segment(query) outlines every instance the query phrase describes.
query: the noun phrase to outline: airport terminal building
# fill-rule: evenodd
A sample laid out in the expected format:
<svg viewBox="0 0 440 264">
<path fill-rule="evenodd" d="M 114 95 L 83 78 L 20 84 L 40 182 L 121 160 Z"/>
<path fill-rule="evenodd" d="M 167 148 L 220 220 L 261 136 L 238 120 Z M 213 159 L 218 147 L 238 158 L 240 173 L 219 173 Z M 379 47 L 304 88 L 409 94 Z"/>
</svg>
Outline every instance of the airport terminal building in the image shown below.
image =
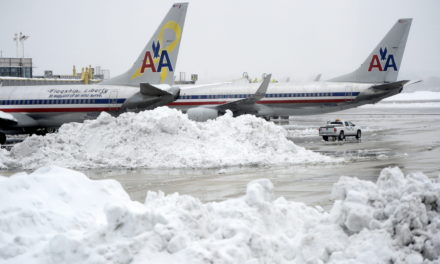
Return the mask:
<svg viewBox="0 0 440 264">
<path fill-rule="evenodd" d="M 27 78 L 31 78 L 33 77 L 32 68 L 32 58 L 5 58 L 1 57 L 0 60 L 0 76 L 21 77 Z"/>
</svg>

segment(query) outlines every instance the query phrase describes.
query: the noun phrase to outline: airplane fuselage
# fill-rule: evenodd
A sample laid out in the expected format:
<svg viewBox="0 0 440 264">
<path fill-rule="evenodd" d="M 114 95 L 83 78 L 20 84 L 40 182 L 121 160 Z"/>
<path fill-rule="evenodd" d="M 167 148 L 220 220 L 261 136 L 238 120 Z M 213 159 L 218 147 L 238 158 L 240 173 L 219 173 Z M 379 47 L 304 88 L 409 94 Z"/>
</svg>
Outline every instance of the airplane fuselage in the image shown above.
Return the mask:
<svg viewBox="0 0 440 264">
<path fill-rule="evenodd" d="M 373 92 L 368 89 L 376 84 L 369 83 L 347 83 L 325 82 L 314 82 L 310 83 L 299 84 L 285 83 L 271 83 L 264 98 L 257 102 L 258 114 L 264 116 L 310 115 L 338 111 L 359 106 L 364 104 L 375 103 L 384 98 L 395 94 L 395 93 L 387 95 L 386 93 Z M 182 89 L 178 100 L 169 104 L 170 107 L 174 107 L 185 111 L 191 108 L 196 107 L 214 105 L 219 105 L 249 97 L 256 92 L 258 84 L 231 84 L 229 85 Z M 364 94 L 371 94 L 366 98 Z M 364 99 L 358 100 L 363 97 Z"/>
<path fill-rule="evenodd" d="M 138 87 L 106 85 L 61 85 L 59 86 L 51 85 L 49 86 L 8 86 L 0 88 L 0 111 L 11 114 L 16 114 L 30 117 L 34 122 L 29 122 L 27 127 L 58 127 L 67 122 L 81 122 L 87 119 L 96 118 L 100 112 L 105 111 L 114 114 L 118 112 L 125 100 L 139 91 Z"/>
<path fill-rule="evenodd" d="M 103 111 L 108 112 L 113 115 L 121 114 L 121 107 L 127 99 L 139 92 L 139 88 L 130 86 L 104 85 L 63 85 L 58 86 L 4 87 L 0 88 L 0 111 L 11 114 L 16 114 L 16 118 L 29 117 L 30 121 L 26 124 L 27 120 L 21 120 L 20 129 L 33 128 L 56 128 L 67 122 L 81 122 L 85 120 L 95 118 Z M 365 104 L 374 103 L 384 98 L 399 93 L 395 91 L 379 93 L 370 89 L 374 84 L 368 83 L 346 83 L 324 82 L 314 82 L 305 84 L 275 83 L 270 84 L 265 97 L 258 102 L 248 113 L 253 113 L 257 111 L 259 116 L 279 116 L 319 114 L 343 110 Z M 190 108 L 219 105 L 249 97 L 256 92 L 258 84 L 243 83 L 181 89 L 179 97 L 173 102 L 168 104 L 169 107 L 176 108 L 185 112 Z M 7 133 L 9 129 L 1 129 Z"/>
</svg>

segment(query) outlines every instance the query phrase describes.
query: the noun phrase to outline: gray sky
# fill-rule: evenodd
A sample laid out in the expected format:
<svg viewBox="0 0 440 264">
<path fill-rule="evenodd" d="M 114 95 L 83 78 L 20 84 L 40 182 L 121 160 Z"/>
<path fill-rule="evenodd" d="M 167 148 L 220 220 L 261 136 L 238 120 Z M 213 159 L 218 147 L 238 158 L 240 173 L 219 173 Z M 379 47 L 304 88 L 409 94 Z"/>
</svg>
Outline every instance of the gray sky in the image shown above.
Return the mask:
<svg viewBox="0 0 440 264">
<path fill-rule="evenodd" d="M 393 25 L 398 18 L 414 18 L 402 64 L 399 78 L 421 78 L 440 75 L 440 0 L 424 1 L 396 0 L 392 1 L 374 0 L 363 1 L 353 0 L 271 1 L 249 0 L 224 0 L 220 1 L 190 0 L 176 72 L 198 73 L 201 81 L 213 81 L 238 79 L 245 70 L 255 77 L 264 72 L 272 72 L 276 78 L 283 79 L 287 77 L 302 80 L 311 79 L 320 72 L 325 79 L 351 72 L 359 65 Z M 31 36 L 25 43 L 25 56 L 34 58 L 34 74 L 40 75 L 46 69 L 53 70 L 55 74 L 70 74 L 73 66 L 99 65 L 110 70 L 112 76 L 122 73 L 130 67 L 148 41 L 174 1 L 162 0 L 158 1 L 140 0 L 119 1 L 113 0 L 80 0 L 72 1 L 50 0 L 0 0 L 0 48 L 4 57 L 15 56 L 15 44 L 12 40 L 14 33 L 22 32 Z"/>
</svg>

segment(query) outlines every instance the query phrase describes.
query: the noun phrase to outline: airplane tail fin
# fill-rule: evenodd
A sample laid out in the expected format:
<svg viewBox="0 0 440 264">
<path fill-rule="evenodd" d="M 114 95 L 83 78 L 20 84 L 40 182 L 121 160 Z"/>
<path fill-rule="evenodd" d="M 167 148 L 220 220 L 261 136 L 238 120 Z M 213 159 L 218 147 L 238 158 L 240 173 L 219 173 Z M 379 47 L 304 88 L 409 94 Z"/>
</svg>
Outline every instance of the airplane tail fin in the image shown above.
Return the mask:
<svg viewBox="0 0 440 264">
<path fill-rule="evenodd" d="M 406 44 L 412 20 L 413 19 L 409 18 L 407 19 L 399 19 L 387 34 L 366 59 L 357 70 L 351 73 L 331 79 L 330 81 L 339 82 L 350 82 L 375 83 L 396 82 Z"/>
<path fill-rule="evenodd" d="M 188 3 L 174 3 L 171 8 L 158 28 L 130 69 L 123 74 L 102 82 L 100 84 L 115 85 L 119 85 L 138 86 L 142 83 L 159 84 L 173 84 L 174 78 L 174 71 L 178 55 L 186 14 Z"/>
</svg>

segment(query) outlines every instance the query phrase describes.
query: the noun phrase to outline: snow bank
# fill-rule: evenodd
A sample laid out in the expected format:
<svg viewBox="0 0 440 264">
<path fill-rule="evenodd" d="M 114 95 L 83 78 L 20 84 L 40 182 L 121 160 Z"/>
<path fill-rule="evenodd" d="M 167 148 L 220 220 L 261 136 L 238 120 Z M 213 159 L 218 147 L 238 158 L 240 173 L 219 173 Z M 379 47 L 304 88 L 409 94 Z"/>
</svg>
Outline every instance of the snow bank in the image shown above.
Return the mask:
<svg viewBox="0 0 440 264">
<path fill-rule="evenodd" d="M 151 111 L 145 111 L 137 114 L 133 113 L 126 113 L 116 118 L 106 113 L 102 113 L 96 120 L 90 120 L 83 123 L 71 123 L 63 125 L 57 133 L 40 136 L 32 136 L 15 145 L 10 152 L 10 156 L 21 168 L 36 168 L 48 165 L 56 165 L 73 168 L 126 167 L 131 168 L 146 167 L 150 168 L 165 167 L 169 168 L 238 166 L 243 165 L 261 165 L 287 163 L 293 164 L 300 163 L 336 162 L 336 160 L 305 149 L 296 145 L 291 141 L 287 139 L 287 131 L 281 127 L 257 117 L 246 115 L 234 118 L 229 114 L 204 123 L 200 123 L 189 120 L 186 115 L 176 110 L 162 107 Z"/>
<path fill-rule="evenodd" d="M 0 176 L 0 262 L 15 263 L 278 263 L 419 263 L 438 263 L 440 251 L 440 182 L 431 180 L 421 173 L 404 176 L 398 168 L 384 169 L 380 175 L 376 184 L 343 176 L 334 187 L 333 194 L 337 200 L 329 214 L 318 208 L 280 198 L 274 199 L 272 182 L 265 179 L 249 182 L 245 196 L 220 202 L 204 203 L 193 197 L 177 194 L 165 195 L 161 192 L 148 192 L 144 205 L 131 201 L 118 183 L 112 180 L 91 181 L 80 173 L 71 170 L 54 167 L 40 169 L 29 175 L 22 173 L 8 178 Z"/>
</svg>

